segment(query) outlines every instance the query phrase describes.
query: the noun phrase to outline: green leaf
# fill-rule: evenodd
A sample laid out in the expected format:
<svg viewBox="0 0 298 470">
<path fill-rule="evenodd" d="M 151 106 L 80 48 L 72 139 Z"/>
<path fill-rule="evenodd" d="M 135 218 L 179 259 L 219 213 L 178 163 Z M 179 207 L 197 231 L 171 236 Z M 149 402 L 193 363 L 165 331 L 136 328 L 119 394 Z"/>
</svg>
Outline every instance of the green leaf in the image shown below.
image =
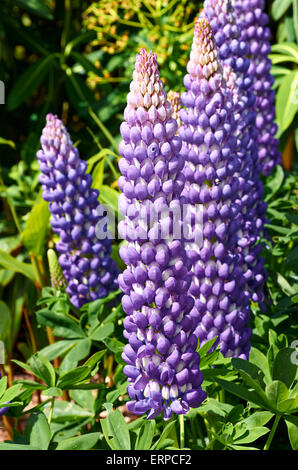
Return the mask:
<svg viewBox="0 0 298 470">
<path fill-rule="evenodd" d="M 269 429 L 265 427 L 253 427 L 255 428 L 247 429 L 246 431 L 242 436 L 234 441 L 235 444 L 241 444 L 250 443 L 255 441 L 262 436 L 268 433 Z"/>
<path fill-rule="evenodd" d="M 18 77 L 13 86 L 9 94 L 7 101 L 7 107 L 10 112 L 20 106 L 33 92 L 43 81 L 47 77 L 53 62 L 57 55 L 56 53 L 52 53 L 43 58 L 40 59 L 35 63 L 26 68 L 25 72 Z"/>
<path fill-rule="evenodd" d="M 15 0 L 15 3 L 22 8 L 26 9 L 30 12 L 48 20 L 52 20 L 54 17 L 51 10 L 47 4 L 48 3 L 43 0 Z"/>
<path fill-rule="evenodd" d="M 298 431 L 297 433 L 298 425 L 298 416 L 285 416 L 284 418 L 287 426 L 289 438 L 291 445 L 293 450 L 298 450 Z"/>
<path fill-rule="evenodd" d="M 292 122 L 294 117 L 298 110 L 298 70 L 293 71 L 284 77 L 278 90 L 276 97 L 276 114 L 278 123 L 280 127 L 283 132 L 287 129 Z"/>
<path fill-rule="evenodd" d="M 251 378 L 256 380 L 261 387 L 263 387 L 264 383 L 263 379 L 264 375 L 263 371 L 257 366 L 249 361 L 238 358 L 232 358 L 231 362 L 234 368 L 239 371 L 243 371 L 251 377 Z"/>
<path fill-rule="evenodd" d="M 30 414 L 26 428 L 26 435 L 29 439 L 29 444 L 34 447 L 37 447 L 42 450 L 47 450 L 51 439 L 51 433 L 49 425 L 45 415 L 41 412 L 35 413 Z"/>
<path fill-rule="evenodd" d="M 55 336 L 67 338 L 69 339 L 86 338 L 84 331 L 80 327 L 74 320 L 62 314 L 55 313 L 49 310 L 41 310 L 36 313 L 37 317 L 37 321 L 42 325 L 47 325 L 53 328 L 53 333 Z"/>
<path fill-rule="evenodd" d="M 272 173 L 266 180 L 265 193 L 265 201 L 268 202 L 279 190 L 283 182 L 284 178 L 284 172 L 281 166 L 277 164 Z"/>
<path fill-rule="evenodd" d="M 292 398 L 281 401 L 278 405 L 278 410 L 283 413 L 291 413 L 298 410 L 298 397 L 295 398 Z"/>
<path fill-rule="evenodd" d="M 282 382 L 278 380 L 274 380 L 266 386 L 266 390 L 265 391 L 271 406 L 276 410 L 278 409 L 278 404 L 282 401 L 287 399 L 289 395 L 289 391 L 285 384 Z"/>
<path fill-rule="evenodd" d="M 288 42 L 286 43 L 274 44 L 271 49 L 272 51 L 273 52 L 280 53 L 288 56 L 294 58 L 297 63 L 298 63 L 298 48 L 297 44 Z"/>
<path fill-rule="evenodd" d="M 244 420 L 247 426 L 247 429 L 249 429 L 257 427 L 264 426 L 274 415 L 272 412 L 268 411 L 261 411 L 259 412 L 255 412 L 249 417 Z"/>
<path fill-rule="evenodd" d="M 5 139 L 2 137 L 0 137 L 0 145 L 7 145 L 13 148 L 14 150 L 15 148 L 15 143 L 13 141 Z"/>
<path fill-rule="evenodd" d="M 48 230 L 48 225 L 50 214 L 48 207 L 48 203 L 42 200 L 42 201 L 33 206 L 32 210 L 31 210 L 27 219 L 25 229 L 22 233 L 22 240 L 28 251 L 28 252 L 33 254 L 39 257 L 43 255 L 45 242 L 45 238 Z"/>
<path fill-rule="evenodd" d="M 14 257 L 0 249 L 0 265 L 7 269 L 8 269 L 14 272 L 18 272 L 22 274 L 34 282 L 35 282 L 35 275 L 33 269 L 31 265 L 20 261 Z"/>
<path fill-rule="evenodd" d="M 281 380 L 289 389 L 292 384 L 295 378 L 297 370 L 297 365 L 293 363 L 291 359 L 291 354 L 292 356 L 294 350 L 291 348 L 284 348 L 279 350 L 277 354 L 273 366 L 272 380 Z"/>
<path fill-rule="evenodd" d="M 46 388 L 46 389 L 42 391 L 41 395 L 43 396 L 52 397 L 61 397 L 62 395 L 62 390 L 60 388 L 56 387 L 49 387 L 51 388 Z"/>
<path fill-rule="evenodd" d="M 272 5 L 272 11 L 271 9 L 272 16 L 274 20 L 279 20 L 289 8 L 292 3 L 293 0 L 274 0 L 273 4 Z"/>
<path fill-rule="evenodd" d="M 109 186 L 105 185 L 101 185 L 100 193 L 99 198 L 101 202 L 108 206 L 112 208 L 115 213 L 118 214 L 118 200 L 120 193 L 114 189 Z"/>
<path fill-rule="evenodd" d="M 15 384 L 17 385 L 13 385 L 7 389 L 1 398 L 1 400 L 3 403 L 7 403 L 11 401 L 22 393 L 21 390 L 22 387 L 21 384 Z"/>
<path fill-rule="evenodd" d="M 54 368 L 50 362 L 43 356 L 39 353 L 35 353 L 28 361 L 31 367 L 31 369 L 35 376 L 39 378 L 43 381 L 50 387 L 54 387 L 56 380 L 56 376 Z"/>
<path fill-rule="evenodd" d="M 249 402 L 255 403 L 256 404 L 262 407 L 264 407 L 264 403 L 263 401 L 255 391 L 249 391 L 246 387 L 221 379 L 217 378 L 213 379 L 226 390 L 231 393 Z"/>
<path fill-rule="evenodd" d="M 102 358 L 106 352 L 106 350 L 100 350 L 102 351 L 98 351 L 89 358 L 88 359 L 84 364 L 84 366 L 87 366 L 92 370 L 96 367 L 98 363 Z"/>
<path fill-rule="evenodd" d="M 156 424 L 154 420 L 150 420 L 152 421 L 145 421 L 143 425 L 140 429 L 138 433 L 138 436 L 135 445 L 135 450 L 149 450 L 151 446 L 154 435 L 155 434 Z"/>
<path fill-rule="evenodd" d="M 83 381 L 85 379 L 90 375 L 91 369 L 90 367 L 82 366 L 81 367 L 77 367 L 77 368 L 70 371 L 66 372 L 59 377 L 57 384 L 58 387 L 62 389 L 66 389 L 70 386 L 72 386 L 79 382 Z"/>
<path fill-rule="evenodd" d="M 78 362 L 85 358 L 89 355 L 92 343 L 90 339 L 86 338 L 77 341 L 73 348 L 66 354 L 60 366 L 60 369 L 66 371 L 74 368 L 77 366 Z"/>
<path fill-rule="evenodd" d="M 122 352 L 125 345 L 121 342 L 115 338 L 110 338 L 108 337 L 103 341 L 109 350 L 115 353 Z"/>
<path fill-rule="evenodd" d="M 210 340 L 206 341 L 203 346 L 198 345 L 197 351 L 199 354 L 201 358 L 207 354 L 209 350 L 213 345 L 217 339 L 217 337 L 215 337 Z"/>
<path fill-rule="evenodd" d="M 74 403 L 60 400 L 56 400 L 54 404 L 53 416 L 52 421 L 55 422 L 64 423 L 68 421 L 72 421 L 71 422 L 80 420 L 88 418 L 92 419 L 93 415 L 90 411 L 81 407 Z M 49 410 L 47 407 L 47 414 Z"/>
<path fill-rule="evenodd" d="M 61 340 L 47 346 L 44 348 L 40 350 L 40 353 L 50 361 L 60 356 L 71 348 L 76 344 L 74 341 L 70 340 Z"/>
<path fill-rule="evenodd" d="M 117 408 L 115 411 L 109 412 L 107 417 L 104 421 L 103 419 L 100 420 L 104 434 L 107 435 L 108 440 L 107 441 L 110 446 L 113 450 L 130 450 L 131 448 L 130 437 L 128 428 L 124 418 L 121 412 Z"/>
<path fill-rule="evenodd" d="M 174 421 L 169 423 L 165 426 L 161 435 L 157 442 L 151 447 L 151 450 L 159 450 L 164 447 L 166 441 L 168 437 L 172 431 L 175 426 L 175 422 Z"/>
<path fill-rule="evenodd" d="M 108 324 L 101 325 L 96 328 L 92 333 L 91 335 L 91 339 L 97 341 L 102 341 L 110 335 L 114 330 L 114 325 L 111 323 L 106 323 Z"/>
<path fill-rule="evenodd" d="M 71 392 L 71 396 L 81 407 L 86 408 L 92 412 L 93 413 L 95 400 L 93 395 L 92 390 L 72 390 Z"/>
<path fill-rule="evenodd" d="M 95 446 L 98 441 L 100 436 L 98 432 L 94 433 L 90 433 L 70 438 L 64 440 L 59 442 L 57 448 L 56 446 L 56 450 L 90 450 Z"/>
</svg>

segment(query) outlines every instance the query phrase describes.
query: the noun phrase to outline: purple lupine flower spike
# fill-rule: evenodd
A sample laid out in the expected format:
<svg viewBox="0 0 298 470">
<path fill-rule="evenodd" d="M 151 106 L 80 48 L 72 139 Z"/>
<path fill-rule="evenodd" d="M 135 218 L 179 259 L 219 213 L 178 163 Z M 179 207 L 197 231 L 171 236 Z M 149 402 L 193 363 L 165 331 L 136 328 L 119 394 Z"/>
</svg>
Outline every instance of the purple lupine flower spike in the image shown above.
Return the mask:
<svg viewBox="0 0 298 470">
<path fill-rule="evenodd" d="M 281 164 L 281 155 L 278 149 L 279 144 L 279 140 L 274 137 L 277 131 L 277 126 L 274 122 L 275 118 L 275 90 L 271 89 L 274 79 L 270 72 L 271 66 L 271 61 L 268 56 L 271 50 L 270 41 L 271 34 L 268 25 L 269 19 L 268 15 L 264 12 L 265 0 L 234 0 L 234 6 L 236 13 L 237 24 L 241 32 L 241 38 L 248 46 L 248 56 L 250 60 L 249 72 L 253 78 L 252 89 L 256 98 L 254 108 L 257 114 L 256 119 L 256 125 L 258 133 L 258 156 L 263 175 L 269 175 L 276 164 Z"/>
<path fill-rule="evenodd" d="M 236 14 L 231 0 L 205 0 L 204 9 L 201 16 L 208 18 L 212 29 L 220 58 L 224 66 L 224 77 L 233 94 L 235 109 L 234 113 L 237 123 L 235 136 L 240 139 L 240 155 L 242 155 L 242 164 L 239 175 L 246 178 L 246 189 L 242 199 L 242 212 L 244 216 L 241 238 L 238 243 L 243 255 L 243 265 L 248 286 L 253 300 L 262 306 L 264 298 L 263 287 L 267 275 L 264 265 L 264 259 L 258 255 L 262 247 L 254 245 L 264 234 L 264 224 L 268 221 L 265 214 L 267 206 L 263 199 L 263 187 L 259 176 L 262 170 L 262 164 L 258 157 L 258 132 L 256 126 L 256 118 L 257 114 L 255 108 L 256 99 L 252 87 L 254 78 L 251 72 L 249 47 L 248 43 L 241 38 L 241 31 L 236 20 Z M 229 73 L 229 67 L 234 71 L 236 75 Z"/>
<path fill-rule="evenodd" d="M 195 23 L 195 30 L 193 43 L 184 83 L 187 91 L 180 95 L 185 108 L 180 111 L 180 117 L 183 123 L 179 129 L 179 134 L 183 140 L 182 153 L 186 160 L 184 171 L 186 182 L 183 194 L 191 206 L 200 205 L 203 211 L 203 227 L 193 225 L 194 237 L 186 246 L 188 255 L 192 262 L 193 277 L 189 292 L 195 298 L 195 305 L 191 313 L 198 325 L 196 331 L 201 344 L 217 336 L 222 354 L 248 359 L 251 331 L 247 326 L 249 315 L 249 301 L 251 294 L 248 289 L 243 262 L 243 254 L 239 244 L 243 237 L 244 217 L 242 210 L 243 204 L 242 199 L 247 191 L 246 180 L 253 167 L 253 160 L 248 155 L 243 169 L 242 145 L 238 136 L 238 123 L 236 113 L 238 104 L 234 103 L 233 82 L 236 78 L 229 67 L 231 75 L 229 85 L 224 80 L 222 67 L 208 18 L 198 18 Z M 196 232 L 203 229 L 203 238 L 201 246 L 193 242 L 198 239 Z"/>
<path fill-rule="evenodd" d="M 186 255 L 182 230 L 182 206 L 185 199 L 180 197 L 185 180 L 181 172 L 185 160 L 180 156 L 181 140 L 176 134 L 178 124 L 171 116 L 171 108 L 164 92 L 155 54 L 142 49 L 138 55 L 124 113 L 125 121 L 120 128 L 123 139 L 119 146 L 120 158 L 119 167 L 122 175 L 119 179 L 119 187 L 123 193 L 119 198 L 119 209 L 125 217 L 119 224 L 119 233 L 128 243 L 120 249 L 120 255 L 128 268 L 119 276 L 119 285 L 124 294 L 122 304 L 127 315 L 124 321 L 124 335 L 128 340 L 122 356 L 127 364 L 124 369 L 130 383 L 127 390 L 131 400 L 126 405 L 133 414 L 147 413 L 148 420 L 162 414 L 167 421 L 173 413 L 186 414 L 190 407 L 198 407 L 207 395 L 201 388 L 203 378 L 199 368 L 200 357 L 196 351 L 197 337 L 193 334 L 196 324 L 190 313 L 195 302 L 187 292 L 191 281 L 191 264 Z M 178 234 L 174 233 L 178 227 Z"/>
<path fill-rule="evenodd" d="M 43 198 L 49 202 L 49 209 L 52 215 L 51 224 L 54 231 L 59 234 L 60 240 L 56 245 L 56 249 L 60 252 L 59 261 L 65 278 L 68 284 L 66 291 L 70 294 L 73 305 L 79 308 L 87 302 L 104 297 L 110 292 L 116 289 L 118 272 L 115 261 L 111 257 L 111 240 L 107 237 L 107 226 L 101 227 L 101 233 L 98 237 L 97 226 L 103 220 L 104 210 L 98 201 L 98 191 L 91 188 L 92 176 L 86 172 L 87 166 L 86 162 L 80 159 L 78 149 L 74 147 L 69 135 L 61 120 L 49 113 L 41 138 L 42 149 L 37 152 L 41 173 L 39 178 L 43 191 Z"/>
</svg>

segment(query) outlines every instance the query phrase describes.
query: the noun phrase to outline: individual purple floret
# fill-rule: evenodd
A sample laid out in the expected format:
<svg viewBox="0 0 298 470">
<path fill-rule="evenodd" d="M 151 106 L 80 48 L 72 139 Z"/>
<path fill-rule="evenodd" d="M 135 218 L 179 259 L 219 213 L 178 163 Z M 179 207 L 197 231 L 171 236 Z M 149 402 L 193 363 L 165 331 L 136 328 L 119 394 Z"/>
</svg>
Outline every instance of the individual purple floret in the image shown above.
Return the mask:
<svg viewBox="0 0 298 470">
<path fill-rule="evenodd" d="M 0 417 L 4 415 L 8 412 L 10 407 L 4 407 L 0 408 Z"/>
<path fill-rule="evenodd" d="M 248 56 L 250 60 L 250 66 L 248 71 L 253 78 L 252 89 L 256 98 L 254 108 L 257 114 L 256 119 L 256 125 L 258 132 L 258 156 L 263 175 L 269 175 L 276 164 L 281 164 L 281 155 L 278 149 L 279 141 L 275 137 L 277 130 L 277 126 L 274 122 L 275 118 L 275 90 L 271 89 L 274 79 L 270 72 L 271 66 L 271 61 L 268 56 L 271 50 L 270 41 L 271 34 L 268 25 L 269 19 L 268 15 L 264 12 L 265 0 L 234 0 L 234 6 L 236 13 L 237 24 L 241 33 L 241 39 L 248 45 Z"/>
<path fill-rule="evenodd" d="M 190 263 L 186 255 L 182 230 L 182 207 L 185 200 L 180 195 L 186 180 L 181 172 L 185 159 L 180 155 L 181 139 L 176 135 L 177 123 L 171 116 L 171 106 L 167 100 L 159 74 L 156 55 L 142 49 L 137 57 L 123 122 L 120 129 L 122 138 L 119 148 L 121 156 L 119 167 L 122 175 L 119 179 L 119 188 L 123 193 L 119 198 L 119 208 L 125 218 L 119 224 L 119 235 L 128 242 L 120 250 L 120 254 L 127 267 L 119 277 L 119 285 L 124 294 L 122 304 L 127 316 L 124 320 L 124 336 L 129 340 L 121 356 L 128 365 L 123 369 L 130 383 L 127 389 L 130 399 L 126 406 L 132 413 L 140 415 L 147 412 L 148 420 L 162 414 L 167 421 L 173 413 L 186 414 L 191 406 L 197 408 L 207 396 L 201 387 L 203 377 L 199 367 L 200 356 L 196 351 L 197 341 L 194 331 L 196 326 L 195 319 L 190 315 L 194 302 L 188 291 L 191 280 Z"/>
<path fill-rule="evenodd" d="M 107 236 L 107 226 L 102 226 L 99 238 L 97 230 L 104 216 L 104 210 L 98 201 L 98 191 L 91 188 L 92 176 L 86 172 L 87 166 L 86 162 L 80 159 L 78 149 L 74 147 L 69 135 L 61 120 L 51 114 L 47 114 L 47 122 L 41 137 L 42 149 L 37 152 L 41 173 L 39 178 L 43 191 L 43 198 L 49 202 L 49 209 L 52 215 L 51 224 L 54 231 L 59 234 L 60 240 L 56 245 L 56 249 L 60 252 L 59 261 L 65 278 L 68 283 L 66 290 L 71 295 L 71 301 L 75 307 L 79 308 L 87 302 L 104 297 L 110 292 L 116 289 L 117 285 L 116 279 L 118 272 L 115 261 L 111 257 L 111 241 Z"/>
<path fill-rule="evenodd" d="M 245 213 L 250 204 L 246 197 L 250 189 L 247 180 L 253 170 L 253 162 L 249 151 L 246 158 L 241 140 L 238 135 L 239 117 L 234 93 L 236 76 L 228 65 L 225 72 L 228 83 L 225 81 L 214 38 L 208 18 L 196 19 L 193 44 L 187 68 L 188 73 L 184 79 L 186 90 L 181 96 L 185 109 L 180 110 L 181 125 L 179 132 L 183 142 L 181 153 L 186 159 L 184 171 L 186 182 L 183 194 L 192 207 L 200 206 L 203 213 L 203 227 L 194 225 L 194 239 L 186 244 L 188 256 L 192 261 L 193 277 L 189 292 L 195 300 L 195 305 L 191 313 L 198 324 L 196 331 L 201 344 L 217 336 L 222 354 L 247 359 L 249 354 L 251 330 L 247 326 L 249 318 L 249 301 L 251 297 L 246 278 L 247 269 L 243 261 L 246 245 L 249 253 L 250 236 L 245 227 Z M 196 231 L 203 230 L 203 240 L 201 246 L 193 242 L 196 238 Z M 247 127 L 249 116 L 243 122 L 243 130 Z M 249 148 L 250 144 L 249 139 L 245 144 Z M 256 195 L 250 196 L 252 201 Z"/>
<path fill-rule="evenodd" d="M 256 99 L 252 87 L 254 78 L 250 71 L 249 46 L 241 37 L 241 32 L 236 20 L 236 15 L 231 0 L 205 0 L 202 15 L 208 18 L 213 32 L 220 60 L 224 65 L 223 69 L 224 77 L 233 94 L 234 114 L 237 125 L 235 134 L 239 140 L 242 147 L 239 154 L 242 160 L 240 175 L 245 170 L 246 188 L 246 193 L 242 198 L 242 212 L 244 216 L 244 224 L 242 228 L 242 241 L 239 249 L 243 249 L 243 262 L 247 268 L 246 276 L 253 300 L 262 304 L 264 298 L 263 289 L 264 281 L 267 275 L 264 266 L 264 261 L 263 257 L 258 257 L 256 266 L 256 250 L 261 252 L 261 248 L 254 246 L 264 234 L 264 224 L 268 222 L 265 215 L 267 206 L 263 199 L 264 193 L 262 183 L 259 177 L 263 167 L 258 157 L 258 131 L 256 127 L 256 116 L 255 105 Z M 234 71 L 235 75 L 229 72 L 229 67 Z"/>
</svg>

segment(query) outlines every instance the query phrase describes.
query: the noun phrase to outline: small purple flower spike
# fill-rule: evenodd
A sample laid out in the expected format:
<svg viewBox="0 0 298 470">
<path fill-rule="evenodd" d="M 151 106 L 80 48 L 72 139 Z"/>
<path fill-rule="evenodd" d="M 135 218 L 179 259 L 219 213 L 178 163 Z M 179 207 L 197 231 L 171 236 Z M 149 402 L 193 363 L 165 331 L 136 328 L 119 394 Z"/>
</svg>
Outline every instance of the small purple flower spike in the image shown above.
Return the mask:
<svg viewBox="0 0 298 470">
<path fill-rule="evenodd" d="M 275 122 L 275 90 L 271 89 L 274 79 L 270 72 L 271 66 L 271 61 L 268 56 L 271 50 L 270 41 L 271 34 L 268 25 L 269 19 L 268 15 L 264 12 L 265 0 L 234 0 L 234 5 L 237 24 L 241 33 L 241 39 L 248 47 L 248 57 L 250 60 L 249 73 L 253 78 L 252 89 L 255 96 L 256 126 L 258 133 L 258 156 L 262 173 L 266 176 L 270 174 L 275 165 L 281 164 L 281 155 L 278 149 L 279 144 L 279 140 L 274 137 L 277 131 L 277 126 Z"/>
<path fill-rule="evenodd" d="M 59 234 L 60 240 L 56 245 L 57 251 L 61 253 L 59 257 L 59 262 L 68 285 L 66 289 L 74 306 L 78 308 L 90 301 L 105 297 L 110 292 L 116 289 L 118 272 L 115 261 L 110 256 L 112 248 L 111 241 L 108 237 L 106 226 L 102 227 L 103 236 L 97 237 L 97 225 L 104 221 L 104 210 L 98 201 L 98 191 L 91 188 L 92 176 L 86 172 L 87 166 L 86 162 L 80 159 L 78 150 L 74 147 L 69 135 L 61 120 L 52 114 L 48 114 L 46 124 L 41 137 L 41 143 L 42 149 L 37 152 L 41 173 L 39 180 L 42 186 L 43 198 L 49 202 L 49 209 L 52 215 L 51 224 L 54 231 Z"/>
<path fill-rule="evenodd" d="M 122 355 L 127 365 L 124 370 L 130 384 L 127 389 L 130 399 L 126 406 L 132 413 L 141 415 L 147 412 L 147 420 L 162 414 L 165 420 L 170 419 L 172 413 L 186 414 L 191 406 L 197 408 L 207 396 L 201 387 L 203 377 L 199 367 L 200 357 L 196 351 L 197 338 L 194 332 L 196 324 L 190 313 L 194 302 L 188 291 L 191 281 L 191 264 L 186 255 L 182 230 L 182 206 L 185 201 L 180 195 L 186 180 L 181 171 L 184 165 L 184 158 L 180 155 L 181 141 L 177 134 L 177 122 L 171 116 L 171 107 L 164 92 L 155 54 L 142 49 L 137 56 L 135 68 L 124 114 L 125 121 L 121 125 L 122 140 L 119 146 L 119 151 L 123 158 L 118 163 L 122 175 L 119 179 L 119 187 L 123 193 L 119 198 L 119 207 L 125 218 L 119 224 L 119 234 L 128 242 L 120 250 L 120 255 L 128 268 L 119 276 L 119 285 L 124 294 L 122 304 L 127 315 L 124 321 L 124 335 L 128 340 Z M 179 236 L 174 232 L 179 227 Z"/>
</svg>

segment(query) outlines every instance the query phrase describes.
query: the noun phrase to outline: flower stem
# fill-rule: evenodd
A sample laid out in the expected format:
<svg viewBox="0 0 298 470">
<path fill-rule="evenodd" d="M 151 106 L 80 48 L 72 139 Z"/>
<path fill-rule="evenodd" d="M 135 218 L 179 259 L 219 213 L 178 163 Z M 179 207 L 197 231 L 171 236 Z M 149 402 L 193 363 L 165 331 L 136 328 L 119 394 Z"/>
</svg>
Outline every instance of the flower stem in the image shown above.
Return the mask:
<svg viewBox="0 0 298 470">
<path fill-rule="evenodd" d="M 48 424 L 50 425 L 52 420 L 53 412 L 54 405 L 55 401 L 55 397 L 52 397 L 51 401 L 49 414 L 48 419 Z"/>
<path fill-rule="evenodd" d="M 267 440 L 263 450 L 269 450 L 270 446 L 276 431 L 279 421 L 281 417 L 281 415 L 276 415 L 275 418 L 273 425 Z"/>
</svg>

